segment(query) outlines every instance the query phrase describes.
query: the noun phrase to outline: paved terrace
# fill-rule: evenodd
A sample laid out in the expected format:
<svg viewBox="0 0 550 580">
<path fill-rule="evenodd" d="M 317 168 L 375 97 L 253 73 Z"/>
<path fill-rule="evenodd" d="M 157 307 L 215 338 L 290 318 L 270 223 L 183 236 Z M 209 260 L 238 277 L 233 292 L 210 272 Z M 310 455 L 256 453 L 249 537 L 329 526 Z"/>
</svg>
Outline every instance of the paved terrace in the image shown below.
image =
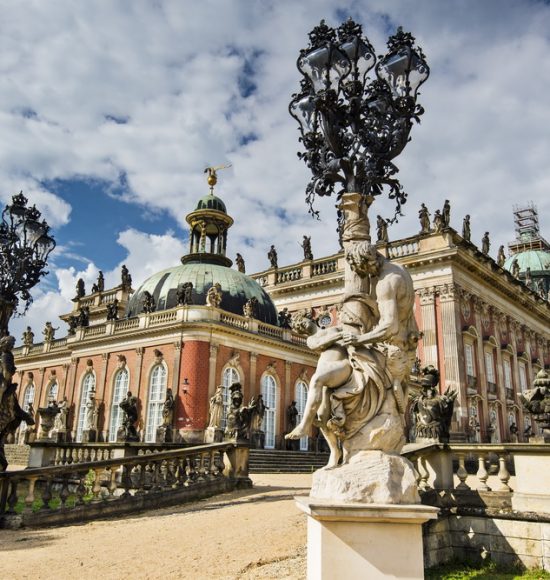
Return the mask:
<svg viewBox="0 0 550 580">
<path fill-rule="evenodd" d="M 306 574 L 305 548 L 306 542 L 306 516 L 296 508 L 293 499 L 294 495 L 308 495 L 312 475 L 278 474 L 258 474 L 252 476 L 255 488 L 225 494 L 178 508 L 166 508 L 120 519 L 100 520 L 81 525 L 44 529 L 3 530 L 1 543 L 2 577 L 15 579 L 106 579 L 132 578 L 136 579 L 177 578 L 196 579 L 303 579 Z"/>
</svg>

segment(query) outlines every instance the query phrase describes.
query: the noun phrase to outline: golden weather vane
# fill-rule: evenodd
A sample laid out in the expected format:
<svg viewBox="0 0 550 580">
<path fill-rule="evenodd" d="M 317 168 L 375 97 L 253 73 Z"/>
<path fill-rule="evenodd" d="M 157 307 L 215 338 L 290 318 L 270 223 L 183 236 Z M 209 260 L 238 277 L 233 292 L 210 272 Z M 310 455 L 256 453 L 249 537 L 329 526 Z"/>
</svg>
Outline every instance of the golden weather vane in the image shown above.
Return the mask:
<svg viewBox="0 0 550 580">
<path fill-rule="evenodd" d="M 210 192 L 213 196 L 214 185 L 215 186 L 217 182 L 217 171 L 220 170 L 232 167 L 232 164 L 228 164 L 226 165 L 222 165 L 214 167 L 208 167 L 203 171 L 208 174 L 207 182 L 210 187 Z"/>
</svg>

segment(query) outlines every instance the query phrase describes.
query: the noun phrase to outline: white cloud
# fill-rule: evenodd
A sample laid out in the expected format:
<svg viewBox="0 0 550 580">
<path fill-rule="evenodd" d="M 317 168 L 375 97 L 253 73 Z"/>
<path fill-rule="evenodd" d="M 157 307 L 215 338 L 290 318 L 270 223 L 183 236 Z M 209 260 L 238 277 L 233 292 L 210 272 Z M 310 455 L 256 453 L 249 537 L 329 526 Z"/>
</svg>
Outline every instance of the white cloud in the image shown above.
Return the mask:
<svg viewBox="0 0 550 580">
<path fill-rule="evenodd" d="M 233 168 L 221 173 L 217 190 L 236 221 L 229 238 L 229 254 L 243 253 L 249 272 L 267 267 L 266 251 L 272 242 L 278 247 L 281 264 L 299 260 L 301 234 L 311 234 L 316 257 L 337 250 L 333 200 L 319 200 L 323 222 L 311 221 L 303 199 L 309 173 L 295 155 L 299 147 L 295 123 L 286 112 L 290 94 L 298 88 L 299 74 L 294 65 L 300 48 L 307 45 L 307 33 L 323 18 L 336 25 L 334 3 L 327 0 L 224 2 L 139 1 L 45 2 L 29 1 L 9 4 L 3 12 L 3 32 L 0 36 L 0 181 L 4 195 L 24 189 L 55 228 L 70 221 L 70 205 L 39 185 L 42 181 L 80 176 L 116 183 L 124 174 L 128 187 L 123 199 L 154 210 L 168 210 L 186 230 L 184 216 L 207 190 L 202 171 L 207 164 L 233 162 Z M 427 54 L 432 73 L 419 98 L 427 111 L 403 154 L 396 160 L 403 185 L 410 195 L 402 221 L 390 229 L 392 239 L 418 232 L 417 209 L 422 200 L 434 211 L 448 197 L 452 202 L 452 224 L 460 230 L 463 214 L 472 213 L 474 241 L 488 228 L 495 248 L 512 238 L 512 204 L 532 200 L 538 204 L 543 230 L 549 231 L 550 142 L 547 129 L 550 119 L 545 96 L 550 93 L 550 62 L 541 56 L 549 51 L 550 6 L 534 1 L 435 2 L 428 0 L 371 0 L 367 3 L 349 0 L 338 3 L 339 14 L 351 13 L 360 22 L 380 54 L 389 30 L 399 24 L 412 31 Z M 156 237 L 131 229 L 119 234 L 119 243 L 130 252 L 126 261 L 136 280 L 177 262 L 185 249 L 172 233 Z M 379 199 L 373 212 L 391 215 L 391 203 Z M 58 272 L 66 285 L 79 273 Z M 145 259 L 136 250 L 142 246 L 153 254 Z"/>
</svg>

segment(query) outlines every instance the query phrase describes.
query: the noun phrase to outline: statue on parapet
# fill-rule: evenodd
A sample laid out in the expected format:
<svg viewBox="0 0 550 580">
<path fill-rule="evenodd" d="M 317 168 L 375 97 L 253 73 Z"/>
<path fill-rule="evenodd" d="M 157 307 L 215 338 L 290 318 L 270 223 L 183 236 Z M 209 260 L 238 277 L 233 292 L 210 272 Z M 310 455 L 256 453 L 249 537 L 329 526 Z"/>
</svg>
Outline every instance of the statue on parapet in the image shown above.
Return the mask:
<svg viewBox="0 0 550 580">
<path fill-rule="evenodd" d="M 433 221 L 433 231 L 436 233 L 441 233 L 443 229 L 444 225 L 443 217 L 440 211 L 441 210 L 436 210 L 434 214 Z"/>
<path fill-rule="evenodd" d="M 236 253 L 236 259 L 235 261 L 237 266 L 237 270 L 242 273 L 246 272 L 245 264 L 245 260 L 244 259 L 240 253 Z"/>
<path fill-rule="evenodd" d="M 124 290 L 130 290 L 132 285 L 132 278 L 130 274 L 128 269 L 124 263 L 121 268 L 121 284 Z"/>
<path fill-rule="evenodd" d="M 504 248 L 504 245 L 500 245 L 497 256 L 497 263 L 499 267 L 503 268 L 505 263 L 506 259 Z"/>
<path fill-rule="evenodd" d="M 151 313 L 155 311 L 156 306 L 154 298 L 152 294 L 148 291 L 144 291 L 143 295 L 142 304 L 142 313 Z"/>
<path fill-rule="evenodd" d="M 30 326 L 26 326 L 26 331 L 24 331 L 22 337 L 22 341 L 24 346 L 32 346 L 34 343 L 34 334 Z"/>
<path fill-rule="evenodd" d="M 377 217 L 377 241 L 381 243 L 389 243 L 388 230 L 388 221 L 381 216 L 379 214 Z"/>
<path fill-rule="evenodd" d="M 219 308 L 221 304 L 222 298 L 222 288 L 220 283 L 216 282 L 213 286 L 210 287 L 207 293 L 206 298 L 206 303 L 207 305 L 215 308 Z"/>
<path fill-rule="evenodd" d="M 431 232 L 430 225 L 430 214 L 428 209 L 424 203 L 422 203 L 418 215 L 421 227 L 420 234 L 427 234 Z"/>
<path fill-rule="evenodd" d="M 450 212 L 451 208 L 450 201 L 446 198 L 443 208 L 441 212 L 442 218 L 442 227 L 446 229 L 450 227 Z"/>
<path fill-rule="evenodd" d="M 443 395 L 438 394 L 437 386 L 440 378 L 439 371 L 434 367 L 430 365 L 422 370 L 421 388 L 422 392 L 413 398 L 412 409 L 415 419 L 415 436 L 416 442 L 449 443 L 449 431 L 454 405 L 457 395 L 456 391 L 447 389 Z"/>
<path fill-rule="evenodd" d="M 519 279 L 520 271 L 520 267 L 517 258 L 514 258 L 513 260 L 510 268 L 510 272 L 514 278 Z"/>
<path fill-rule="evenodd" d="M 44 337 L 44 342 L 48 343 L 53 341 L 55 337 L 55 333 L 58 329 L 59 328 L 54 328 L 51 322 L 47 321 L 45 324 L 45 327 L 42 333 Z"/>
<path fill-rule="evenodd" d="M 289 311 L 287 307 L 285 307 L 280 311 L 278 313 L 278 323 L 281 328 L 291 328 L 291 324 L 292 316 Z"/>
<path fill-rule="evenodd" d="M 464 217 L 463 221 L 462 234 L 463 239 L 468 242 L 471 242 L 471 229 L 470 220 L 470 216 L 469 214 Z"/>
<path fill-rule="evenodd" d="M 312 253 L 311 242 L 311 237 L 309 236 L 304 235 L 302 244 L 298 244 L 302 247 L 303 250 L 304 260 L 313 260 L 314 258 Z"/>
<path fill-rule="evenodd" d="M 88 306 L 84 306 L 79 309 L 79 312 L 77 316 L 77 326 L 80 327 L 88 327 L 89 325 L 89 313 L 90 311 Z"/>
<path fill-rule="evenodd" d="M 487 255 L 489 254 L 490 246 L 490 241 L 489 232 L 485 232 L 484 237 L 483 235 L 481 246 L 481 250 L 483 254 Z"/>
<path fill-rule="evenodd" d="M 255 318 L 257 315 L 258 301 L 256 297 L 251 297 L 245 304 L 243 308 L 243 315 L 248 318 Z"/>
<path fill-rule="evenodd" d="M 173 423 L 175 407 L 175 401 L 172 390 L 171 388 L 167 388 L 166 395 L 162 410 L 162 424 L 157 428 L 156 437 L 156 443 L 170 443 L 174 441 L 173 432 Z"/>
<path fill-rule="evenodd" d="M 96 281 L 97 288 L 99 292 L 103 292 L 105 288 L 105 282 L 103 272 L 100 270 L 98 274 L 97 283 Z"/>
<path fill-rule="evenodd" d="M 85 295 L 85 284 L 83 279 L 79 278 L 77 281 L 76 286 L 76 295 L 74 300 L 78 300 L 84 297 Z"/>
<path fill-rule="evenodd" d="M 278 268 L 278 255 L 274 245 L 271 245 L 271 247 L 267 255 L 268 258 L 270 262 L 270 267 L 276 269 Z"/>
<path fill-rule="evenodd" d="M 106 316 L 107 321 L 114 321 L 118 320 L 118 306 L 119 302 L 117 298 L 115 298 L 112 302 L 107 305 L 107 318 Z"/>
<path fill-rule="evenodd" d="M 193 303 L 192 293 L 193 289 L 193 283 L 189 281 L 178 286 L 176 293 L 176 301 L 178 306 L 187 305 L 192 305 Z"/>
</svg>

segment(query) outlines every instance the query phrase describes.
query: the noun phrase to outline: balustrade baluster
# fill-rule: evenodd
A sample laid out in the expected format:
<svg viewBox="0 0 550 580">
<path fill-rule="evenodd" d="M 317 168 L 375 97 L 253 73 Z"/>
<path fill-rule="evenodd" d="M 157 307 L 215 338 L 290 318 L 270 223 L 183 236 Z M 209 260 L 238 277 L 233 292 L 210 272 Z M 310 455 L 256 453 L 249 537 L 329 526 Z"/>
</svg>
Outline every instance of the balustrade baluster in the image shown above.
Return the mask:
<svg viewBox="0 0 550 580">
<path fill-rule="evenodd" d="M 66 464 L 71 465 L 73 462 L 73 451 L 75 451 L 71 448 L 68 448 L 66 452 Z"/>
<path fill-rule="evenodd" d="M 28 491 L 24 501 L 25 501 L 25 505 L 24 512 L 32 512 L 32 509 L 35 498 L 35 492 L 34 494 L 35 485 L 38 477 L 29 477 L 28 482 Z"/>
<path fill-rule="evenodd" d="M 86 490 L 85 481 L 87 476 L 87 472 L 77 474 L 77 477 L 79 477 L 79 482 L 77 486 L 75 492 L 76 496 L 75 505 L 84 505 L 84 497 L 86 494 Z"/>
<path fill-rule="evenodd" d="M 117 470 L 114 465 L 109 468 L 110 470 L 110 478 L 109 482 L 108 487 L 109 496 L 108 499 L 111 500 L 115 499 L 115 492 L 118 486 L 116 481 L 117 477 Z"/>
<path fill-rule="evenodd" d="M 60 461 L 62 450 L 61 448 L 57 448 L 55 451 L 54 460 L 54 465 L 59 465 L 60 463 Z"/>
<path fill-rule="evenodd" d="M 456 474 L 460 482 L 457 486 L 457 489 L 470 490 L 470 486 L 466 482 L 468 475 L 467 471 L 465 467 L 465 454 L 458 454 L 458 468 Z"/>
<path fill-rule="evenodd" d="M 218 475 L 218 470 L 216 464 L 216 457 L 217 451 L 213 450 L 212 450 L 209 455 L 209 475 L 210 479 L 215 479 Z"/>
<path fill-rule="evenodd" d="M 103 469 L 99 468 L 100 469 L 94 469 L 94 480 L 92 488 L 92 495 L 93 493 L 92 501 L 95 502 L 103 501 L 100 495 L 101 489 L 101 484 L 100 479 Z"/>
<path fill-rule="evenodd" d="M 152 482 L 151 491 L 160 491 L 164 487 L 165 475 L 166 468 L 165 461 L 155 461 L 152 465 Z"/>
<path fill-rule="evenodd" d="M 225 463 L 224 459 L 225 457 L 225 450 L 219 450 L 216 455 L 216 465 L 218 473 L 220 477 L 223 473 L 225 469 Z"/>
<path fill-rule="evenodd" d="M 132 486 L 132 464 L 127 463 L 122 466 L 122 487 L 124 487 L 124 492 L 121 497 L 131 497 L 130 489 Z"/>
<path fill-rule="evenodd" d="M 64 508 L 68 506 L 66 506 L 66 502 L 70 494 L 69 491 L 69 485 L 68 476 L 66 473 L 63 477 L 63 479 L 62 484 L 59 496 L 61 504 L 61 508 Z"/>
<path fill-rule="evenodd" d="M 17 491 L 19 480 L 15 479 L 12 479 L 11 482 L 9 494 L 7 498 L 7 508 L 6 513 L 11 514 L 15 513 L 15 507 L 17 503 L 18 499 Z"/>
<path fill-rule="evenodd" d="M 491 488 L 487 485 L 487 481 L 489 476 L 488 472 L 486 468 L 485 459 L 485 455 L 481 452 L 478 457 L 478 471 L 476 475 L 480 483 L 478 490 L 483 491 L 491 491 Z"/>
<path fill-rule="evenodd" d="M 198 476 L 197 478 L 197 482 L 202 482 L 206 480 L 205 477 L 206 473 L 205 466 L 205 454 L 201 453 L 199 455 L 198 461 L 199 463 L 197 472 Z"/>
<path fill-rule="evenodd" d="M 186 466 L 185 470 L 186 474 L 186 479 L 184 485 L 188 486 L 194 483 L 196 475 L 195 462 L 195 456 L 188 456 L 186 459 Z"/>
<path fill-rule="evenodd" d="M 499 454 L 499 468 L 498 477 L 501 483 L 497 491 L 513 491 L 508 484 L 508 482 L 510 479 L 510 474 L 507 468 L 506 463 L 506 454 Z"/>
<path fill-rule="evenodd" d="M 42 494 L 42 500 L 43 504 L 41 507 L 42 510 L 47 510 L 51 509 L 49 503 L 52 498 L 52 481 L 50 477 L 47 477 L 44 483 Z"/>
</svg>

